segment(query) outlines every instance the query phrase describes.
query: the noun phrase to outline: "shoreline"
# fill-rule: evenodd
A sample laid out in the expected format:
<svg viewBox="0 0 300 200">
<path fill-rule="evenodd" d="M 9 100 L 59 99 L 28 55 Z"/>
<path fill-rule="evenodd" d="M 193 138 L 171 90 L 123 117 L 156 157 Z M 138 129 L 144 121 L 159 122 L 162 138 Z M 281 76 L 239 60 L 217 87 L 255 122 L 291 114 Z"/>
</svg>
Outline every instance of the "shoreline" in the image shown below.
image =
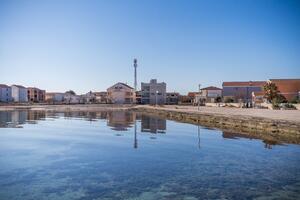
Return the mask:
<svg viewBox="0 0 300 200">
<path fill-rule="evenodd" d="M 181 108 L 174 110 L 173 106 L 165 108 L 163 107 L 138 106 L 132 109 L 138 112 L 145 113 L 175 121 L 197 125 L 199 125 L 210 128 L 216 128 L 226 132 L 239 133 L 243 135 L 252 137 L 253 138 L 260 138 L 264 140 L 285 142 L 287 143 L 300 144 L 300 123 L 296 120 L 284 120 L 280 119 L 265 118 L 257 116 L 243 116 L 239 114 L 234 115 L 230 114 L 224 114 L 209 112 L 200 111 L 189 110 Z M 235 109 L 237 112 L 241 109 L 233 108 L 226 108 L 225 111 L 228 109 Z"/>
<path fill-rule="evenodd" d="M 217 128 L 226 131 L 239 133 L 256 137 L 274 139 L 279 139 L 285 142 L 300 144 L 300 111 L 294 110 L 276 110 L 254 109 L 226 108 L 222 108 L 200 107 L 199 111 L 197 107 L 172 105 L 164 106 L 134 105 L 95 104 L 77 104 L 75 105 L 10 105 L 0 106 L 0 111 L 32 110 L 35 111 L 48 111 L 65 112 L 76 111 L 99 112 L 104 111 L 133 111 L 163 117 L 170 120 L 204 126 L 211 128 Z"/>
<path fill-rule="evenodd" d="M 57 112 L 63 111 L 61 112 L 68 111 L 100 111 L 121 110 L 127 110 L 135 106 L 136 105 L 124 105 L 104 104 L 54 104 L 38 104 L 34 105 L 4 105 L 0 106 L 0 111 L 8 111 L 23 110 L 44 111 L 59 111 Z"/>
</svg>

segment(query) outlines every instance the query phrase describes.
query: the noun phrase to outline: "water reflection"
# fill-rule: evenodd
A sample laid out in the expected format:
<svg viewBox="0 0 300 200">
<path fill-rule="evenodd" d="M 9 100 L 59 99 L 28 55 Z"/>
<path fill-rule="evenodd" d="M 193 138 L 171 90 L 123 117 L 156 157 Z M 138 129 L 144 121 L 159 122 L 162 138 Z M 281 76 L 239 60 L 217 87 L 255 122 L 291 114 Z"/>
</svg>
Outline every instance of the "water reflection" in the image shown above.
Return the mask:
<svg viewBox="0 0 300 200">
<path fill-rule="evenodd" d="M 262 139 L 257 136 L 252 135 L 240 134 L 242 133 L 229 132 L 223 131 L 222 133 L 222 137 L 226 139 L 237 139 L 241 138 L 253 140 L 251 139 Z M 272 146 L 281 144 L 280 142 L 272 139 L 263 139 L 262 142 L 264 143 L 264 147 L 268 149 L 272 149 Z"/>
<path fill-rule="evenodd" d="M 134 137 L 133 148 L 138 148 L 138 138 L 137 121 L 140 121 L 140 133 L 147 133 L 151 134 L 149 139 L 156 139 L 156 134 L 166 134 L 167 130 L 167 120 L 159 117 L 139 113 L 122 111 L 98 112 L 86 112 L 82 111 L 62 112 L 34 111 L 22 110 L 19 111 L 0 111 L 0 128 L 22 128 L 24 124 L 37 124 L 39 120 L 44 120 L 47 118 L 56 119 L 60 118 L 69 119 L 77 119 L 91 121 L 105 120 L 107 126 L 111 128 L 111 130 L 118 131 L 115 136 L 122 136 L 126 131 L 130 131 L 133 126 Z M 262 139 L 265 148 L 270 149 L 275 145 L 281 144 L 280 142 L 273 139 L 267 138 L 261 138 L 257 136 L 231 132 L 223 131 L 221 136 L 225 139 L 235 139 L 244 138 L 252 140 L 253 139 Z M 198 146 L 199 150 L 201 146 L 201 135 L 200 133 L 201 129 L 214 130 L 202 127 L 198 125 L 197 128 Z"/>
<path fill-rule="evenodd" d="M 46 115 L 46 113 L 44 112 L 38 112 L 20 111 L 10 111 L 8 112 L 0 112 L 0 127 L 3 128 L 7 127 L 8 128 L 22 128 L 21 124 L 22 125 L 26 123 L 34 124 L 37 123 L 38 120 L 42 120 L 45 119 Z"/>
<path fill-rule="evenodd" d="M 162 134 L 166 133 L 166 120 L 164 119 L 156 118 L 144 115 L 142 115 L 141 120 L 141 132 L 147 132 L 156 134 L 157 133 L 162 133 Z"/>
<path fill-rule="evenodd" d="M 112 130 L 119 131 L 127 131 L 129 127 L 130 129 L 136 120 L 136 115 L 137 114 L 128 112 L 120 111 L 115 111 L 113 112 L 108 112 L 107 115 L 107 125 L 110 127 L 112 127 Z"/>
<path fill-rule="evenodd" d="M 299 199 L 300 171 L 300 149 L 298 145 L 272 146 L 277 144 L 268 139 L 263 139 L 264 143 L 257 137 L 206 128 L 201 126 L 170 121 L 152 115 L 130 112 L 70 112 L 15 111 L 11 112 L 0 112 L 0 122 L 3 127 L 16 127 L 30 123 L 22 129 L 0 129 L 0 199 L 21 200 L 37 199 L 42 200 L 69 199 L 101 199 L 106 200 L 163 199 Z M 115 133 L 123 135 L 115 138 Z M 274 149 L 269 150 L 263 147 Z"/>
</svg>

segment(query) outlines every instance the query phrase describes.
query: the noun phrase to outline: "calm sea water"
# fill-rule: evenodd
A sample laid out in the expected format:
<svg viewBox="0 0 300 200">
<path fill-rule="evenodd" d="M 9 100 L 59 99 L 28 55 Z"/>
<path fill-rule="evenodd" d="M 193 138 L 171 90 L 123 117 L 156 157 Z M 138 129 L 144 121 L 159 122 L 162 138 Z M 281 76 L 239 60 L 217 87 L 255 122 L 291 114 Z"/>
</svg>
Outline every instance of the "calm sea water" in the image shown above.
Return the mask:
<svg viewBox="0 0 300 200">
<path fill-rule="evenodd" d="M 140 114 L 124 112 L 75 112 L 63 113 L 16 111 L 12 112 L 0 112 L 0 199 L 7 200 L 19 199 L 24 200 L 35 199 L 39 200 L 66 199 L 141 199 L 147 200 L 168 199 L 172 200 L 181 199 L 187 200 L 200 199 L 300 199 L 300 146 L 289 144 L 272 145 L 259 139 L 247 138 L 239 134 L 229 133 L 194 125 L 175 122 Z"/>
</svg>

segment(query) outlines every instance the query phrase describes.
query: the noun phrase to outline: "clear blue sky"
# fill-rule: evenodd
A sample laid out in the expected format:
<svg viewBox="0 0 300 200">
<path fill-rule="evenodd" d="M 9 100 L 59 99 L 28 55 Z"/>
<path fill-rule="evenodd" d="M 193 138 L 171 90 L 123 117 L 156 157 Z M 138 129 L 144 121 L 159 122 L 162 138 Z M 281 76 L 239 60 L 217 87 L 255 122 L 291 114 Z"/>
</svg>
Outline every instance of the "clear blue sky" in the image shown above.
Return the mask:
<svg viewBox="0 0 300 200">
<path fill-rule="evenodd" d="M 89 91 L 103 91 L 116 82 L 126 82 L 133 86 L 133 58 L 137 58 L 139 63 L 138 72 L 139 88 L 141 81 L 145 82 L 152 78 L 166 82 L 168 91 L 177 91 L 183 93 L 197 89 L 198 82 L 205 86 L 221 86 L 223 81 L 234 81 L 265 80 L 271 78 L 300 78 L 300 1 L 242 0 L 231 1 L 223 0 L 192 1 L 188 0 L 131 0 L 127 1 L 115 0 L 100 1 L 82 0 L 18 0 L 0 0 L 0 83 L 13 84 L 13 83 L 39 87 L 51 91 L 64 91 L 71 89 L 78 93 L 85 93 Z"/>
</svg>

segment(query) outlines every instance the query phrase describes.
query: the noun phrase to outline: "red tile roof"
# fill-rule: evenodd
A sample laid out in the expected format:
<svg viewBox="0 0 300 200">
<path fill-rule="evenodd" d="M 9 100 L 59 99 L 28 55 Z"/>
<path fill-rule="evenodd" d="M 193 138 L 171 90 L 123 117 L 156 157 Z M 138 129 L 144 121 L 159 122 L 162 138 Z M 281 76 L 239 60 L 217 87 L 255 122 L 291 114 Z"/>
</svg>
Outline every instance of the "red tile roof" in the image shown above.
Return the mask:
<svg viewBox="0 0 300 200">
<path fill-rule="evenodd" d="M 261 87 L 266 84 L 266 81 L 248 81 L 246 82 L 223 82 L 222 86 L 224 87 L 225 85 L 225 87 L 228 86 L 234 87 L 243 86 L 256 86 Z"/>
<path fill-rule="evenodd" d="M 268 79 L 272 82 L 273 81 L 300 81 L 300 79 Z"/>
<path fill-rule="evenodd" d="M 199 94 L 199 92 L 188 92 L 187 96 L 191 97 L 195 97 L 195 95 Z"/>
</svg>

